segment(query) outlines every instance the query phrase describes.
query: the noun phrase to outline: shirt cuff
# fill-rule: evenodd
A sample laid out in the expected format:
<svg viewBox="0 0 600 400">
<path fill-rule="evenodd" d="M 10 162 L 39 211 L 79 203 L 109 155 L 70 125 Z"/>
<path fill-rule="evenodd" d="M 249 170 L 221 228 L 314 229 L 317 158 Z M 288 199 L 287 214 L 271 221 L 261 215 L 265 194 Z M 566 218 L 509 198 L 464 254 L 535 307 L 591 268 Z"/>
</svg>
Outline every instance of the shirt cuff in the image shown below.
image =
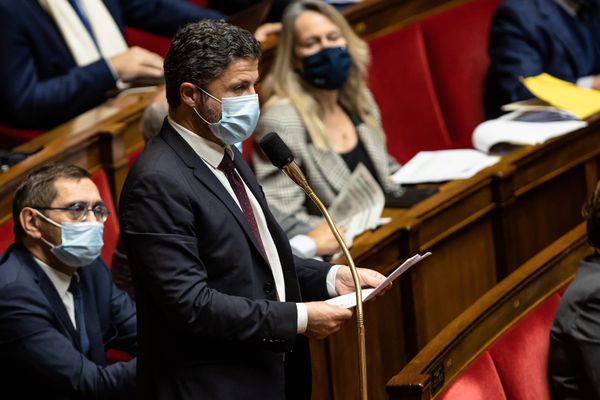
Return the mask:
<svg viewBox="0 0 600 400">
<path fill-rule="evenodd" d="M 300 334 L 306 332 L 308 320 L 308 318 L 306 306 L 304 303 L 296 303 L 297 311 L 297 333 Z"/>
<path fill-rule="evenodd" d="M 104 59 L 108 67 L 112 74 L 115 81 L 115 85 L 119 90 L 123 90 L 127 89 L 132 86 L 128 83 L 127 83 L 120 79 L 117 72 L 112 64 L 108 58 Z"/>
<path fill-rule="evenodd" d="M 330 269 L 326 277 L 327 289 L 329 296 L 332 297 L 338 296 L 338 294 L 336 288 L 336 278 L 337 272 L 342 265 L 335 265 L 330 268 Z"/>
<path fill-rule="evenodd" d="M 580 78 L 576 81 L 576 85 L 583 88 L 592 88 L 594 79 L 594 76 L 586 76 Z"/>
<path fill-rule="evenodd" d="M 316 243 L 309 237 L 305 235 L 297 235 L 290 239 L 289 241 L 292 249 L 292 253 L 297 256 L 305 258 L 313 258 L 316 254 Z"/>
</svg>

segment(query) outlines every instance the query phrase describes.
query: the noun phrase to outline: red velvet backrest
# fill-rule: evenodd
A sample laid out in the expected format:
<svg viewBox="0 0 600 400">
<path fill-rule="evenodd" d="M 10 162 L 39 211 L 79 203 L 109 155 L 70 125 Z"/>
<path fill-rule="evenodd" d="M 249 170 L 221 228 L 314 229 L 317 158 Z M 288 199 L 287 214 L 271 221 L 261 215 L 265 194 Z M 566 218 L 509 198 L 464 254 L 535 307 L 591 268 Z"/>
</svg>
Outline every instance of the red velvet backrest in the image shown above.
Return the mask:
<svg viewBox="0 0 600 400">
<path fill-rule="evenodd" d="M 493 14 L 500 0 L 477 0 L 428 18 L 422 22 L 424 39 L 431 70 L 434 87 L 437 94 L 442 113 L 454 147 L 463 148 L 472 148 L 471 138 L 474 128 L 484 120 L 484 92 L 485 80 L 490 61 L 487 53 L 489 30 Z"/>
<path fill-rule="evenodd" d="M 486 351 L 479 356 L 475 361 L 464 370 L 456 380 L 452 382 L 446 390 L 437 397 L 437 400 L 499 400 L 506 399 L 505 393 L 490 354 Z"/>
<path fill-rule="evenodd" d="M 406 162 L 419 151 L 449 148 L 451 143 L 436 96 L 430 72 L 420 24 L 414 24 L 368 42 L 373 56 L 369 73 L 369 86 L 381 111 L 382 123 L 386 134 L 388 151 L 401 162 Z"/>
<path fill-rule="evenodd" d="M 14 235 L 13 231 L 14 223 L 12 218 L 5 222 L 0 225 L 0 254 L 4 253 L 7 249 L 14 241 Z"/>
<path fill-rule="evenodd" d="M 12 128 L 4 124 L 0 123 L 0 149 L 10 149 L 26 142 L 33 139 L 38 136 L 44 133 L 44 130 L 34 129 L 24 129 Z"/>
<path fill-rule="evenodd" d="M 164 58 L 170 46 L 171 39 L 169 38 L 153 34 L 130 27 L 125 27 L 125 37 L 127 42 L 130 47 L 137 46 L 144 48 L 157 54 Z"/>
<path fill-rule="evenodd" d="M 113 255 L 120 233 L 118 222 L 118 216 L 115 209 L 112 195 L 107 177 L 105 171 L 101 169 L 92 174 L 92 180 L 96 185 L 99 191 L 101 197 L 110 213 L 108 218 L 104 225 L 104 236 L 103 234 L 104 244 L 101 254 L 102 258 L 109 267 L 112 265 L 112 261 Z"/>
<path fill-rule="evenodd" d="M 550 396 L 547 376 L 550 328 L 561 297 L 555 294 L 528 314 L 507 332 L 503 335 L 489 348 L 489 352 L 494 362 L 507 397 L 511 399 L 526 399 L 549 400 Z"/>
</svg>

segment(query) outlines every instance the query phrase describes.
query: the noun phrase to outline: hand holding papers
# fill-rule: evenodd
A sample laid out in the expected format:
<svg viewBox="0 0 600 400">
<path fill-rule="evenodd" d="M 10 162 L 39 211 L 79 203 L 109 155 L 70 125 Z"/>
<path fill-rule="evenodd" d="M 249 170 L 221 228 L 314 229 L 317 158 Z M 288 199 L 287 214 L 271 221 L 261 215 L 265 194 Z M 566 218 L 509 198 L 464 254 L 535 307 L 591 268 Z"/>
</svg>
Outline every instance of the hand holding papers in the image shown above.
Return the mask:
<svg viewBox="0 0 600 400">
<path fill-rule="evenodd" d="M 426 151 L 420 152 L 394 174 L 392 178 L 396 183 L 405 184 L 412 184 L 428 182 L 439 182 L 457 179 L 466 179 L 474 175 L 481 170 L 496 163 L 500 158 L 496 156 L 490 156 L 471 149 L 458 150 Z"/>
<path fill-rule="evenodd" d="M 428 252 L 423 255 L 417 254 L 407 260 L 387 277 L 380 285 L 375 288 L 363 289 L 362 294 L 363 302 L 370 300 L 376 296 L 396 279 L 414 265 L 430 255 L 432 254 Z M 327 303 L 347 308 L 351 308 L 356 306 L 356 296 L 355 292 L 353 292 L 326 300 Z"/>
</svg>

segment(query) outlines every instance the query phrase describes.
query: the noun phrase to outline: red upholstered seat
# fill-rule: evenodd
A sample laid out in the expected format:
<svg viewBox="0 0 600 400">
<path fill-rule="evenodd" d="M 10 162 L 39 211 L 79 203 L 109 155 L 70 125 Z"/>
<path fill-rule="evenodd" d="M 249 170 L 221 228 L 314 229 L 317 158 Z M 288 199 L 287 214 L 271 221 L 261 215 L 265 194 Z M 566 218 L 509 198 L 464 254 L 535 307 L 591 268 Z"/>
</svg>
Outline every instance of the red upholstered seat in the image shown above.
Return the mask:
<svg viewBox="0 0 600 400">
<path fill-rule="evenodd" d="M 44 130 L 34 129 L 22 129 L 12 128 L 4 124 L 0 123 L 0 149 L 10 149 L 21 144 L 33 139 L 38 136 L 45 132 Z"/>
<path fill-rule="evenodd" d="M 12 218 L 5 222 L 0 225 L 0 254 L 4 253 L 7 249 L 14 241 L 14 237 L 13 228 L 14 224 Z"/>
<path fill-rule="evenodd" d="M 104 241 L 104 245 L 102 249 L 101 257 L 109 267 L 112 265 L 113 254 L 120 234 L 120 229 L 118 223 L 118 216 L 115 209 L 112 195 L 107 177 L 105 171 L 101 169 L 92 174 L 92 180 L 98 188 L 100 195 L 109 211 L 110 211 L 110 215 L 104 225 L 104 233 L 103 237 Z"/>
<path fill-rule="evenodd" d="M 493 14 L 500 0 L 477 0 L 428 18 L 422 22 L 424 40 L 428 55 L 435 92 L 454 147 L 471 147 L 471 136 L 475 127 L 484 120 L 484 87 L 486 74 L 489 66 L 489 58 L 487 54 L 488 34 Z"/>
<path fill-rule="evenodd" d="M 420 24 L 414 24 L 369 42 L 372 58 L 369 76 L 369 86 L 381 111 L 382 123 L 386 134 L 388 151 L 401 162 L 405 162 L 421 150 L 445 149 L 451 146 L 451 141 L 444 122 L 431 77 Z"/>
<path fill-rule="evenodd" d="M 532 399 L 541 400 L 550 399 L 547 377 L 550 329 L 560 298 L 559 294 L 555 294 L 528 314 L 491 346 L 489 350 L 508 399 Z"/>
<path fill-rule="evenodd" d="M 507 399 L 499 377 L 490 354 L 486 351 L 479 356 L 446 390 L 437 397 L 438 400 L 498 400 Z"/>
<path fill-rule="evenodd" d="M 137 46 L 144 48 L 158 54 L 163 57 L 165 56 L 169 48 L 171 40 L 169 38 L 153 34 L 129 27 L 125 27 L 125 33 L 126 41 L 130 47 Z"/>
</svg>

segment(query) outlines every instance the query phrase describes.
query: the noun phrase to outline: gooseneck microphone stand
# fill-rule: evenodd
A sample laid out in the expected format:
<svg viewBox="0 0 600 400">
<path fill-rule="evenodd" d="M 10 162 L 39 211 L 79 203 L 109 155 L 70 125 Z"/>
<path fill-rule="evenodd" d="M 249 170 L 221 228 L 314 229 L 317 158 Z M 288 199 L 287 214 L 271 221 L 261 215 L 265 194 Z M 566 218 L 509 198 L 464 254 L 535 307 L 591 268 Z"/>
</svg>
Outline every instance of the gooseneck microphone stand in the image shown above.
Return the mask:
<svg viewBox="0 0 600 400">
<path fill-rule="evenodd" d="M 290 150 L 280 137 L 276 133 L 272 132 L 264 137 L 260 144 L 261 148 L 274 165 L 279 168 L 293 181 L 302 188 L 305 193 L 318 208 L 326 220 L 329 226 L 331 231 L 339 244 L 348 263 L 354 283 L 356 299 L 356 311 L 357 333 L 359 364 L 359 387 L 361 400 L 368 400 L 367 387 L 366 354 L 366 349 L 362 293 L 359 276 L 355 266 L 354 261 L 343 238 L 325 206 L 309 185 L 304 175 L 295 162 L 292 154 Z"/>
</svg>

